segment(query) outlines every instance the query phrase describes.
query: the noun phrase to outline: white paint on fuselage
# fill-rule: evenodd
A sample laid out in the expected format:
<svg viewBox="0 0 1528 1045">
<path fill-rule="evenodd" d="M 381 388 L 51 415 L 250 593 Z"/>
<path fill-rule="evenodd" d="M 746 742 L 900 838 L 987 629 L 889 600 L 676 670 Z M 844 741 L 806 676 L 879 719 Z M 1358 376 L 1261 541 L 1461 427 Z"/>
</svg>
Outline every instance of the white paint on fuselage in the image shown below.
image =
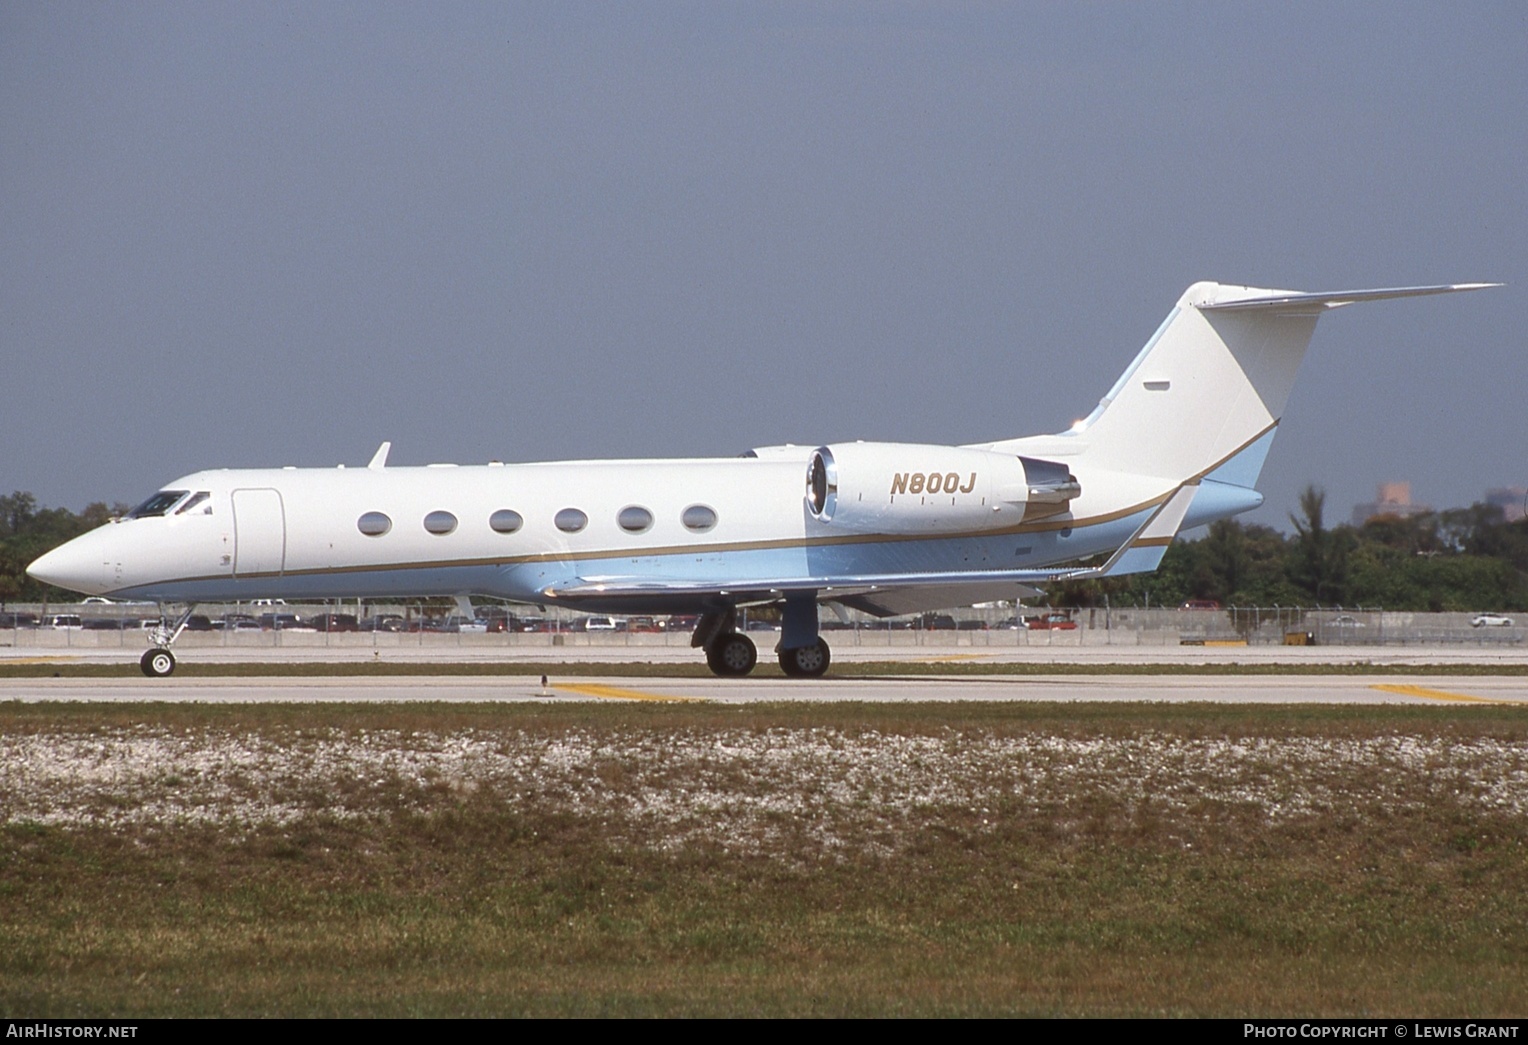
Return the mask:
<svg viewBox="0 0 1528 1045">
<path fill-rule="evenodd" d="M 797 454 L 748 458 L 549 462 L 513 465 L 198 471 L 166 485 L 165 490 L 211 491 L 211 514 L 130 519 L 108 524 L 38 561 L 33 572 L 69 578 L 68 585 L 91 593 L 174 601 L 210 601 L 300 595 L 385 597 L 469 593 L 536 602 L 543 588 L 589 574 L 683 581 L 723 576 L 739 584 L 753 578 L 815 575 L 812 548 L 837 571 L 871 571 L 921 560 L 951 569 L 1036 566 L 1114 547 L 1136 522 L 1122 514 L 1164 497 L 1160 482 L 1079 470 L 1089 515 L 1100 522 L 1071 531 L 1068 517 L 1048 520 L 1037 540 L 984 536 L 931 537 L 914 545 L 890 545 L 873 536 L 854 540 L 811 518 L 805 504 L 805 469 Z M 254 537 L 236 526 L 234 494 L 274 490 L 284 521 L 281 567 L 262 571 L 234 566 L 251 558 L 239 541 L 261 540 L 267 560 L 274 538 L 266 526 Z M 620 511 L 634 505 L 652 512 L 653 525 L 643 533 L 628 533 L 617 522 Z M 699 504 L 716 511 L 716 526 L 702 533 L 683 524 L 684 510 Z M 525 520 L 517 533 L 497 533 L 488 519 L 500 509 L 514 510 Z M 585 512 L 588 526 L 574 534 L 557 529 L 554 519 L 566 507 Z M 368 511 L 386 514 L 392 527 L 379 537 L 362 534 L 357 521 Z M 433 511 L 451 512 L 458 525 L 447 535 L 427 532 L 423 519 Z"/>
<path fill-rule="evenodd" d="M 971 477 L 959 487 L 976 501 L 920 502 L 916 519 L 898 512 L 895 526 L 876 523 L 876 482 L 854 487 L 861 529 L 814 518 L 807 505 L 806 447 L 764 447 L 754 458 L 575 462 L 472 467 L 385 468 L 385 446 L 367 468 L 200 471 L 166 489 L 210 492 L 212 512 L 129 519 L 100 528 L 42 557 L 28 569 L 37 578 L 79 591 L 174 601 L 279 597 L 367 597 L 481 594 L 534 603 L 558 597 L 593 608 L 600 596 L 640 613 L 635 601 L 723 609 L 740 601 L 925 588 L 933 599 L 954 599 L 983 585 L 1039 583 L 1078 573 L 1051 569 L 1105 552 L 1109 571 L 1153 568 L 1170 533 L 1147 534 L 1136 549 L 1127 543 L 1181 492 L 1186 506 L 1174 527 L 1189 528 L 1255 508 L 1262 500 L 1252 487 L 1320 312 L 1352 303 L 1480 289 L 1483 284 L 1304 293 L 1203 282 L 1192 285 L 1096 409 L 1068 432 L 958 448 L 866 446 L 869 458 L 929 475 Z M 1082 487 L 1058 516 L 1027 512 L 1002 476 L 977 475 L 971 450 L 1035 457 L 1070 469 Z M 628 505 L 650 510 L 654 524 L 642 534 L 622 531 L 617 516 Z M 684 527 L 681 513 L 694 504 L 715 510 L 717 524 L 701 533 Z M 521 513 L 524 527 L 511 535 L 493 532 L 488 518 L 501 508 Z M 368 511 L 387 514 L 392 527 L 379 537 L 362 534 L 357 521 Z M 562 532 L 553 520 L 568 507 L 589 517 L 580 533 Z M 440 510 L 458 520 L 450 533 L 429 533 L 424 518 Z M 1014 524 L 992 524 L 983 510 L 1019 516 Z"/>
</svg>

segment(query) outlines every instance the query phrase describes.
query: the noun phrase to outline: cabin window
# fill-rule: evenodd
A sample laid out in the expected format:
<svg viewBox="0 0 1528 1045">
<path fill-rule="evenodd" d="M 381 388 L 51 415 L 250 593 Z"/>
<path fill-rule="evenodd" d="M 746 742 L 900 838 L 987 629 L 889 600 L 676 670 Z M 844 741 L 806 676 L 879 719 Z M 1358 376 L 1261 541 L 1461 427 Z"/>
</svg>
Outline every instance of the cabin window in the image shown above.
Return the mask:
<svg viewBox="0 0 1528 1045">
<path fill-rule="evenodd" d="M 200 491 L 196 493 L 179 508 L 175 511 L 175 515 L 184 515 L 189 513 L 211 515 L 213 510 L 210 501 L 210 491 Z"/>
<path fill-rule="evenodd" d="M 384 513 L 373 511 L 363 514 L 358 520 L 357 525 L 360 532 L 365 535 L 375 537 L 385 535 L 391 528 L 391 519 Z"/>
<path fill-rule="evenodd" d="M 128 514 L 127 518 L 132 519 L 163 516 L 178 502 L 187 495 L 188 491 L 160 491 L 134 509 Z"/>
<path fill-rule="evenodd" d="M 523 525 L 523 518 L 520 513 L 507 509 L 502 509 L 494 512 L 490 517 L 489 525 L 495 532 L 503 534 L 511 534 L 520 530 Z"/>
<path fill-rule="evenodd" d="M 634 505 L 623 508 L 618 514 L 617 520 L 620 527 L 627 532 L 635 534 L 644 532 L 652 526 L 654 519 L 652 512 L 643 507 Z"/>
<path fill-rule="evenodd" d="M 686 528 L 695 532 L 704 532 L 710 530 L 717 524 L 718 518 L 716 511 L 708 506 L 697 504 L 686 508 L 681 515 L 681 521 Z"/>
<path fill-rule="evenodd" d="M 428 532 L 438 535 L 447 535 L 456 529 L 458 520 L 452 513 L 438 509 L 427 514 L 424 520 L 424 527 Z"/>
<path fill-rule="evenodd" d="M 582 511 L 575 508 L 564 508 L 557 513 L 554 520 L 556 527 L 563 532 L 575 533 L 584 529 L 588 522 L 588 516 Z"/>
</svg>

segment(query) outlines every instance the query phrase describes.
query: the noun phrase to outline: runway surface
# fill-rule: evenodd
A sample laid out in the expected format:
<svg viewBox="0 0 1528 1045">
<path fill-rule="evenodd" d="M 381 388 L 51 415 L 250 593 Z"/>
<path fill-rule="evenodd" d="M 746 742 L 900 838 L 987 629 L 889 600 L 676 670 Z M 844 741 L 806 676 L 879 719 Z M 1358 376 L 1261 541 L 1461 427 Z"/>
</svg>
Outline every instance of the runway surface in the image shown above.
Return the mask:
<svg viewBox="0 0 1528 1045">
<path fill-rule="evenodd" d="M 1476 676 L 1221 676 L 1213 677 L 1102 675 L 1005 677 L 829 679 L 813 681 L 763 678 L 742 680 L 591 677 L 551 677 L 545 691 L 534 676 L 333 678 L 0 679 L 0 701 L 157 701 L 225 703 L 449 701 L 695 701 L 731 703 L 770 701 L 1029 701 L 1404 704 L 1464 705 L 1486 703 L 1528 704 L 1528 678 Z"/>
</svg>

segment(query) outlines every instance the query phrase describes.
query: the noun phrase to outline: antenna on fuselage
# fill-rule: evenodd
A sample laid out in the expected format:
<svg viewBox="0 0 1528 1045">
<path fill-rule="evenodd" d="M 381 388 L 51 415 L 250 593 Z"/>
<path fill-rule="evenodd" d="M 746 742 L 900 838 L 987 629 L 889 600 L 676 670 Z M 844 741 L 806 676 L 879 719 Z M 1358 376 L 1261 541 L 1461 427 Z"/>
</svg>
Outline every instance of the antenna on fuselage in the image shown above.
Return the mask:
<svg viewBox="0 0 1528 1045">
<path fill-rule="evenodd" d="M 383 441 L 369 463 L 367 467 L 374 470 L 379 470 L 385 467 L 390 450 L 392 445 L 390 441 Z"/>
</svg>

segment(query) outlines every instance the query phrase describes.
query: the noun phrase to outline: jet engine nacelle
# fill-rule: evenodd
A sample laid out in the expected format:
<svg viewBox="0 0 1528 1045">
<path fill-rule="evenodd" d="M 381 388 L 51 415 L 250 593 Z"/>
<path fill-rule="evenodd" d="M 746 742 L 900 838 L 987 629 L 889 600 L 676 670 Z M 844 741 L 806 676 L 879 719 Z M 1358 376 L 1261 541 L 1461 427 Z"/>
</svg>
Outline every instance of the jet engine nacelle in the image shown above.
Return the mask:
<svg viewBox="0 0 1528 1045">
<path fill-rule="evenodd" d="M 1081 487 L 1065 465 L 1007 454 L 948 446 L 861 442 L 821 447 L 813 452 L 808 464 L 805 496 L 808 512 L 819 522 L 848 534 L 941 534 L 997 530 L 1025 521 L 1065 513 Z"/>
</svg>

